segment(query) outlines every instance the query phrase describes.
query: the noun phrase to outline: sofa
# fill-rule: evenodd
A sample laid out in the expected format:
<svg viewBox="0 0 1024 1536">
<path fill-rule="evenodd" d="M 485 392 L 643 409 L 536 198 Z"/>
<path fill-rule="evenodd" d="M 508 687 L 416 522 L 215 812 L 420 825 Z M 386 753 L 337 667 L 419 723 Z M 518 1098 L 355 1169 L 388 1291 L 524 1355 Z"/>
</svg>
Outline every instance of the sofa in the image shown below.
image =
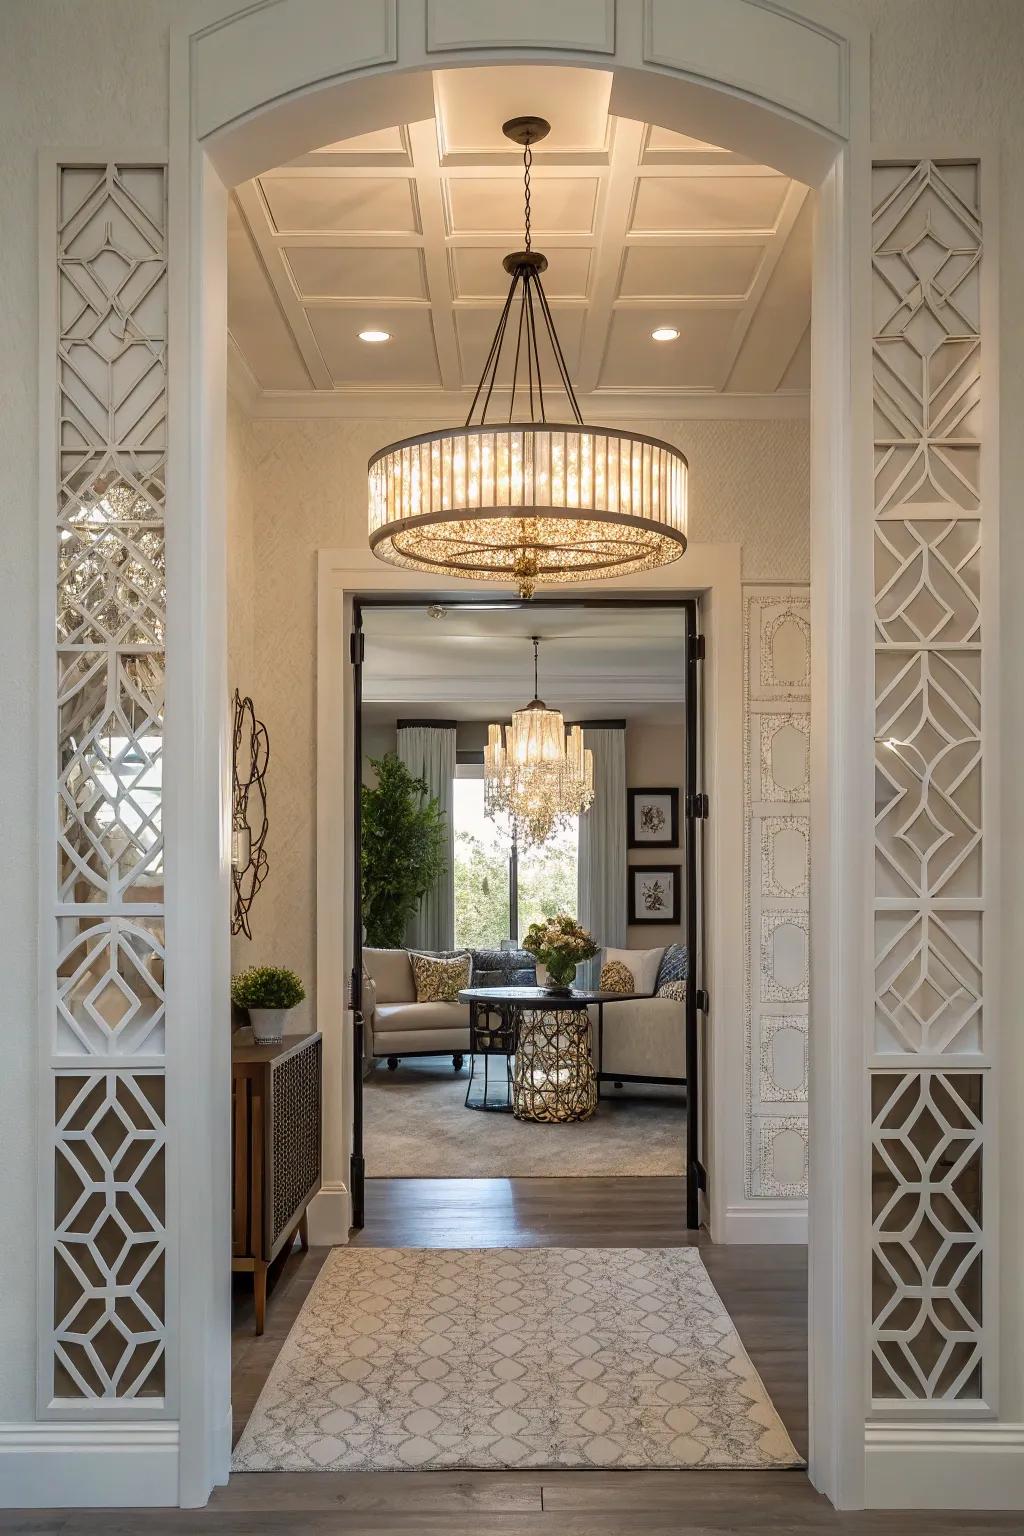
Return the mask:
<svg viewBox="0 0 1024 1536">
<path fill-rule="evenodd" d="M 685 992 L 688 963 L 685 946 L 672 943 L 662 952 L 651 995 L 605 1003 L 603 1007 L 603 1039 L 597 1040 L 598 1021 L 596 1008 L 591 1010 L 595 1039 L 595 1056 L 600 1046 L 600 1066 L 603 1073 L 614 1074 L 623 1082 L 638 1078 L 684 1082 L 686 1077 L 685 1028 L 685 1003 L 682 996 L 658 995 L 660 987 L 668 986 L 672 992 Z"/>
<path fill-rule="evenodd" d="M 451 1054 L 456 1071 L 462 1066 L 463 1054 L 469 1051 L 469 1006 L 456 1003 L 418 1002 L 409 951 L 363 947 L 363 1009 L 366 1056 L 386 1060 L 393 1071 L 402 1056 Z M 523 950 L 471 949 L 472 964 L 471 985 L 476 987 L 499 986 L 533 986 L 536 981 L 535 959 Z M 440 957 L 449 957 L 466 951 L 430 951 Z"/>
</svg>

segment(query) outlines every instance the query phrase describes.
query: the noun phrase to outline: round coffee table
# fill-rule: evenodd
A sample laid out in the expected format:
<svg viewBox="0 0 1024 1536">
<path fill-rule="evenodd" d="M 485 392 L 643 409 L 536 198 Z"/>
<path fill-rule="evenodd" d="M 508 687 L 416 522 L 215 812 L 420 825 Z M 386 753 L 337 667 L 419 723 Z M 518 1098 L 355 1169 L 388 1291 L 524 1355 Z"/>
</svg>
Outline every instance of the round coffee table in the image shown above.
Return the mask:
<svg viewBox="0 0 1024 1536">
<path fill-rule="evenodd" d="M 541 1123 L 580 1121 L 592 1116 L 597 1106 L 597 1080 L 593 1062 L 592 1035 L 588 1006 L 620 998 L 625 994 L 599 990 L 572 989 L 568 994 L 555 994 L 543 988 L 509 987 L 505 988 L 471 988 L 459 992 L 459 1001 L 470 1005 L 472 1012 L 484 1006 L 504 1012 L 508 1034 L 514 1043 L 515 1063 L 512 1081 L 512 1112 L 516 1119 Z"/>
</svg>

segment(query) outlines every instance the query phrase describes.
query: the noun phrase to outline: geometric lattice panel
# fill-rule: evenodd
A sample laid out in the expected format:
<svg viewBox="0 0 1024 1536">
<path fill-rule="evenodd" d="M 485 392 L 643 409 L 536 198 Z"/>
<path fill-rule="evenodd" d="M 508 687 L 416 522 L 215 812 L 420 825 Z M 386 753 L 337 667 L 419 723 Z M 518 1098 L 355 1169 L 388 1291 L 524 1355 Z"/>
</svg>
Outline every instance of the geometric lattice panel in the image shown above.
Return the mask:
<svg viewBox="0 0 1024 1536">
<path fill-rule="evenodd" d="M 873 1398 L 877 1399 L 951 1401 L 980 1396 L 982 1353 L 982 1231 L 983 1074 L 917 1072 L 878 1072 L 872 1076 Z"/>
<path fill-rule="evenodd" d="M 108 1399 L 163 1396 L 164 1387 L 164 1144 L 162 1075 L 111 1071 L 56 1076 L 54 1334 L 56 1397 Z"/>
<path fill-rule="evenodd" d="M 811 641 L 808 588 L 744 587 L 744 745 L 745 1111 L 745 1192 L 750 1198 L 802 1200 L 807 1194 L 807 1066 L 810 918 L 810 839 L 809 834 Z"/>
<path fill-rule="evenodd" d="M 988 1066 L 984 993 L 987 872 L 984 859 L 983 551 L 987 537 L 982 475 L 983 348 L 981 268 L 980 165 L 967 160 L 884 162 L 873 167 L 872 299 L 873 303 L 875 722 L 875 977 L 871 1053 L 873 1122 L 873 1397 L 930 1409 L 983 1398 L 984 1333 L 981 1306 L 984 1254 L 982 1174 L 984 1074 Z"/>
<path fill-rule="evenodd" d="M 44 1113 L 53 1120 L 52 1349 L 38 1388 L 43 1412 L 153 1413 L 170 1412 L 165 1361 L 167 1216 L 164 1177 L 164 1065 L 166 1049 L 162 779 L 166 592 L 164 535 L 167 371 L 166 171 L 160 165 L 63 165 L 56 170 L 56 433 L 53 620 L 57 711 L 53 722 L 55 816 L 52 835 L 42 843 L 42 879 L 53 895 L 54 972 L 50 1032 L 52 1083 L 45 1086 Z"/>
<path fill-rule="evenodd" d="M 273 1180 L 271 1207 L 271 1244 L 277 1240 L 310 1190 L 319 1186 L 321 1167 L 321 1043 L 317 1042 L 312 1049 L 292 1053 L 271 1069 Z"/>
</svg>

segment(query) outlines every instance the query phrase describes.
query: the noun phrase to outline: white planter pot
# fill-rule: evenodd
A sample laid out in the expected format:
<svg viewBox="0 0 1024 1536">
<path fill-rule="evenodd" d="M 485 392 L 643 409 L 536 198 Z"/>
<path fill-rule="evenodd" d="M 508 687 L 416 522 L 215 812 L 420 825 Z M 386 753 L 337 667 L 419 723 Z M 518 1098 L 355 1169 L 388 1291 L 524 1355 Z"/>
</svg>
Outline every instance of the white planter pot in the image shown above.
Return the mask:
<svg viewBox="0 0 1024 1536">
<path fill-rule="evenodd" d="M 284 1034 L 285 1023 L 291 1010 L 286 1008 L 250 1008 L 248 1011 L 254 1042 L 258 1044 L 269 1044 L 281 1042 Z"/>
</svg>

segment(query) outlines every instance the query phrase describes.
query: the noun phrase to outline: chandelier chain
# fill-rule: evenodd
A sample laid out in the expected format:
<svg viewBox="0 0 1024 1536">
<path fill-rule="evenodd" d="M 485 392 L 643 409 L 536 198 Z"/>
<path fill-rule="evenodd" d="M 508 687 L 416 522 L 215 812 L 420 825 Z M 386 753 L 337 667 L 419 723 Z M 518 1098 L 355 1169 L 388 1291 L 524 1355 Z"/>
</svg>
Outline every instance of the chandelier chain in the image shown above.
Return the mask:
<svg viewBox="0 0 1024 1536">
<path fill-rule="evenodd" d="M 524 148 L 523 158 L 524 162 L 525 248 L 528 253 L 531 249 L 531 183 L 532 147 L 528 142 Z"/>
</svg>

